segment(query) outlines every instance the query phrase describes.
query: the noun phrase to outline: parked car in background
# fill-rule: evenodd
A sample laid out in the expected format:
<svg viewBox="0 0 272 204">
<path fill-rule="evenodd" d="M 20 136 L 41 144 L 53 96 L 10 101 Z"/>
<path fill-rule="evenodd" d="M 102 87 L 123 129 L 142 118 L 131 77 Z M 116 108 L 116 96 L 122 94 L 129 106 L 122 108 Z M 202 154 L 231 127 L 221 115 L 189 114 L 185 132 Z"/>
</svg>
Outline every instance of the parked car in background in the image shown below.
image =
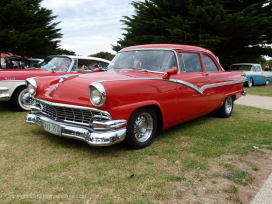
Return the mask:
<svg viewBox="0 0 272 204">
<path fill-rule="evenodd" d="M 123 141 L 126 146 L 133 149 L 144 148 L 151 144 L 158 131 L 167 129 L 173 126 L 200 116 L 213 112 L 220 117 L 226 118 L 231 115 L 235 100 L 244 94 L 243 87 L 245 80 L 242 72 L 225 72 L 220 65 L 215 55 L 207 49 L 193 46 L 168 44 L 153 44 L 151 45 L 142 45 L 125 48 L 119 51 L 104 73 L 97 73 L 82 75 L 69 75 L 58 77 L 52 77 L 31 78 L 27 79 L 28 92 L 33 96 L 36 102 L 30 107 L 31 111 L 26 117 L 26 122 L 35 124 L 55 135 L 82 140 L 91 145 L 104 146 L 113 144 Z"/>
<path fill-rule="evenodd" d="M 13 62 L 14 66 L 13 64 L 13 69 L 26 69 L 30 67 L 31 68 L 37 68 L 39 63 L 40 63 L 44 60 L 43 59 L 27 58 L 15 56 L 10 56 L 9 59 Z"/>
<path fill-rule="evenodd" d="M 37 64 L 37 68 L 17 69 L 0 69 L 0 101 L 11 101 L 14 107 L 18 110 L 30 110 L 29 106 L 33 103 L 32 98 L 28 98 L 27 88 L 25 82 L 26 79 L 30 77 L 51 76 L 57 77 L 68 74 L 68 73 L 77 74 L 89 73 L 93 72 L 93 69 L 98 69 L 102 70 L 106 68 L 110 61 L 104 59 L 93 57 L 70 56 L 66 55 L 53 55 L 47 57 L 44 61 L 39 64 Z"/>
<path fill-rule="evenodd" d="M 13 67 L 8 69 L 25 69 L 30 67 L 31 68 L 37 68 L 39 63 L 43 61 L 43 59 L 29 58 L 22 57 L 18 56 L 9 56 L 8 59 L 12 61 Z M 2 63 L 0 69 L 6 69 L 6 64 L 4 63 L 3 65 Z"/>
<path fill-rule="evenodd" d="M 269 84 L 272 80 L 272 72 L 270 71 L 263 71 L 261 65 L 256 63 L 235 63 L 237 64 L 232 64 L 230 67 L 230 71 L 243 71 L 245 75 L 246 79 L 245 86 L 250 87 L 251 87 L 254 85 L 269 85 Z"/>
</svg>

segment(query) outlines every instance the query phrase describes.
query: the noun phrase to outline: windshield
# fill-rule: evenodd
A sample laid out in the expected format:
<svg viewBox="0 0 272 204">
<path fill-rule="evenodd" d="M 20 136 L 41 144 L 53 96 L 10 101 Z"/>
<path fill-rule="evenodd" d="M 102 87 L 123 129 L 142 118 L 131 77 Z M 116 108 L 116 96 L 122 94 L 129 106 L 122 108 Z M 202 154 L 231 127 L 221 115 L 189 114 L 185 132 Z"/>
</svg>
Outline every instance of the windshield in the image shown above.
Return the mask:
<svg viewBox="0 0 272 204">
<path fill-rule="evenodd" d="M 232 65 L 231 67 L 231 71 L 237 71 L 235 70 L 246 71 L 254 71 L 254 66 L 250 65 Z"/>
<path fill-rule="evenodd" d="M 108 67 L 108 69 L 142 69 L 151 71 L 164 72 L 169 68 L 176 67 L 177 67 L 177 61 L 174 52 L 169 50 L 136 50 L 138 51 L 132 50 L 134 51 L 127 51 L 118 53 L 114 59 L 112 61 Z"/>
<path fill-rule="evenodd" d="M 52 68 L 56 69 L 56 71 L 64 72 L 68 72 L 67 71 L 72 61 L 70 58 L 64 57 L 47 57 L 43 62 L 38 65 L 38 68 L 43 69 L 51 70 Z"/>
</svg>

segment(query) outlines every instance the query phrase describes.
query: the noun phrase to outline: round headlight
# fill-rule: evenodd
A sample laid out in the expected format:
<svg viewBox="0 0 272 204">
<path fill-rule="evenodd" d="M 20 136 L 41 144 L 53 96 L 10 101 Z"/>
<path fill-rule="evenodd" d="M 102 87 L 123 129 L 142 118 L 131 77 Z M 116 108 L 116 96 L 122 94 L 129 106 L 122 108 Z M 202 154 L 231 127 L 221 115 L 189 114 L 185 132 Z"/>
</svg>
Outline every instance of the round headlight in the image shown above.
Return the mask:
<svg viewBox="0 0 272 204">
<path fill-rule="evenodd" d="M 36 89 L 32 84 L 28 84 L 27 89 L 28 89 L 28 93 L 32 94 L 30 95 L 35 95 L 36 91 Z"/>
<path fill-rule="evenodd" d="M 104 105 L 104 104 L 106 100 L 104 87 L 100 84 L 93 84 L 89 87 L 90 99 L 91 103 L 95 106 L 99 107 L 103 105 Z"/>
<path fill-rule="evenodd" d="M 27 80 L 26 78 L 26 82 L 28 93 L 29 93 L 34 96 L 36 94 L 36 90 L 37 86 L 36 81 L 32 78 L 28 78 Z"/>
</svg>

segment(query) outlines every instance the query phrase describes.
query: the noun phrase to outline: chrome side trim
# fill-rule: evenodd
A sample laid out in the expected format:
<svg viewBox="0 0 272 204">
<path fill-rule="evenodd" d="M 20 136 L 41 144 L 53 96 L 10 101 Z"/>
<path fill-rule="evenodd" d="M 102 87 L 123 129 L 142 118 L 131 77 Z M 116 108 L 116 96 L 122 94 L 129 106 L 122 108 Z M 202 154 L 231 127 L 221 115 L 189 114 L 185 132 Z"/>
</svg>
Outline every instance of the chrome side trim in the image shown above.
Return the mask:
<svg viewBox="0 0 272 204">
<path fill-rule="evenodd" d="M 0 94 L 0 101 L 6 101 L 10 100 L 11 96 L 8 94 Z"/>
<path fill-rule="evenodd" d="M 194 90 L 203 96 L 206 89 L 223 86 L 228 85 L 235 84 L 239 83 L 244 82 L 247 80 L 245 79 L 238 80 L 232 81 L 217 83 L 215 83 L 207 85 L 201 86 L 203 87 L 198 87 L 188 82 L 182 80 L 170 79 L 154 78 L 138 78 L 136 79 L 123 79 L 109 80 L 105 80 L 99 81 L 96 83 L 110 82 L 117 81 L 121 81 L 138 80 L 155 80 L 168 81 L 174 83 L 180 84 L 185 86 Z"/>
<path fill-rule="evenodd" d="M 0 101 L 6 101 L 10 100 L 11 96 L 10 94 L 6 93 L 0 93 L 0 97 Z M 7 87 L 0 87 L 0 92 L 2 91 L 6 91 L 5 92 L 9 90 L 9 88 Z"/>
<path fill-rule="evenodd" d="M 0 87 L 0 91 L 8 91 L 10 89 L 7 87 Z"/>
<path fill-rule="evenodd" d="M 204 96 L 204 91 L 207 89 L 217 87 L 229 85 L 238 83 L 245 82 L 245 79 L 241 79 L 243 80 L 230 81 L 226 82 L 217 83 L 206 85 L 205 85 L 201 87 L 200 88 L 194 85 L 187 82 L 181 80 L 177 80 L 177 83 L 184 85 L 194 90 L 203 96 Z"/>
<path fill-rule="evenodd" d="M 59 82 L 60 83 L 66 80 L 66 79 L 70 79 L 68 78 L 79 76 L 78 74 L 66 74 L 68 75 L 64 75 L 57 77 L 60 79 Z"/>
<path fill-rule="evenodd" d="M 201 92 L 203 93 L 206 89 L 211 88 L 223 86 L 228 85 L 239 83 L 245 82 L 245 79 L 241 79 L 243 80 L 230 81 L 226 82 L 216 83 L 208 85 L 205 85 L 200 88 Z"/>
</svg>

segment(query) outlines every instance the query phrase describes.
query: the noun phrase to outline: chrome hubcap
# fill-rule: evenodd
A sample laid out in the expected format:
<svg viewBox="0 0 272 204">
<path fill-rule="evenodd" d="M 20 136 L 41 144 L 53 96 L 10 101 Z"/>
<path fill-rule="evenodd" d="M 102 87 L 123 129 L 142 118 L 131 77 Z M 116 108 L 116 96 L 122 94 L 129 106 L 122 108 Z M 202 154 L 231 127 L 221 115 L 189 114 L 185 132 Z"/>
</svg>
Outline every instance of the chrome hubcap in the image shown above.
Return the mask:
<svg viewBox="0 0 272 204">
<path fill-rule="evenodd" d="M 134 133 L 135 137 L 139 142 L 143 142 L 147 141 L 150 137 L 152 133 L 153 129 L 153 120 L 150 114 L 148 113 L 141 113 L 137 118 L 134 125 Z"/>
<path fill-rule="evenodd" d="M 230 114 L 232 110 L 233 106 L 232 98 L 230 97 L 229 96 L 226 100 L 225 105 L 225 109 L 227 114 Z"/>
<path fill-rule="evenodd" d="M 34 103 L 34 99 L 31 94 L 26 91 L 23 91 L 21 94 L 21 96 L 19 100 L 20 100 L 20 104 L 26 108 L 28 108 Z"/>
</svg>

